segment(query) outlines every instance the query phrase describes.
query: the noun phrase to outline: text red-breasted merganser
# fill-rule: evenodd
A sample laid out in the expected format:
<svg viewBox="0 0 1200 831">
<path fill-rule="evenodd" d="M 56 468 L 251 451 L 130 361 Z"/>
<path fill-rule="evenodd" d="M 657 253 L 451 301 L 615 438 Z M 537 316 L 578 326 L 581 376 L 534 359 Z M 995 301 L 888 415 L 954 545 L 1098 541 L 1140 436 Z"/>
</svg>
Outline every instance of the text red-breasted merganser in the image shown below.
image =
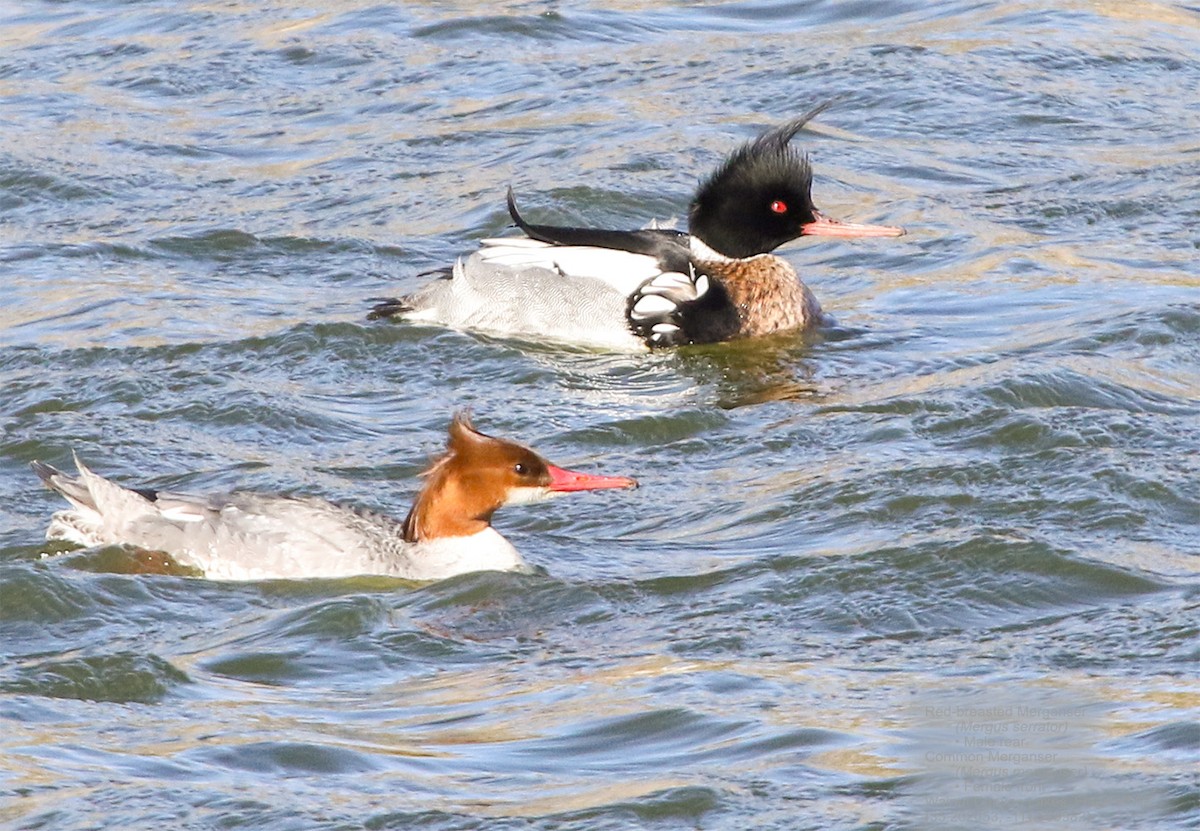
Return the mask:
<svg viewBox="0 0 1200 831">
<path fill-rule="evenodd" d="M 118 544 L 167 553 L 181 565 L 198 569 L 208 578 L 232 580 L 342 577 L 374 573 L 418 581 L 437 580 L 463 573 L 486 570 L 526 571 L 530 569 L 515 548 L 489 524 L 500 506 L 540 500 L 555 494 L 601 489 L 638 487 L 632 478 L 591 475 L 558 468 L 527 447 L 477 432 L 461 413 L 450 424 L 447 451 L 427 472 L 425 483 L 404 522 L 315 497 L 271 495 L 243 492 L 213 496 L 194 496 L 121 486 L 91 471 L 76 458 L 77 478 L 37 461 L 31 465 L 45 484 L 65 497 L 73 507 L 53 515 L 46 537 L 87 546 Z"/>
<path fill-rule="evenodd" d="M 405 297 L 384 301 L 375 306 L 370 317 L 390 317 L 512 336 L 621 349 L 639 349 L 721 341 L 813 327 L 822 319 L 820 305 L 789 262 L 769 252 L 800 236 L 877 237 L 902 235 L 902 228 L 839 222 L 817 212 L 811 197 L 812 173 L 807 156 L 790 145 L 792 139 L 826 104 L 798 118 L 771 129 L 735 150 L 699 188 L 690 206 L 688 232 L 652 228 L 624 231 L 531 224 L 519 214 L 511 189 L 507 197 L 510 215 L 526 237 L 483 239 L 480 250 L 459 261 L 438 280 Z"/>
</svg>

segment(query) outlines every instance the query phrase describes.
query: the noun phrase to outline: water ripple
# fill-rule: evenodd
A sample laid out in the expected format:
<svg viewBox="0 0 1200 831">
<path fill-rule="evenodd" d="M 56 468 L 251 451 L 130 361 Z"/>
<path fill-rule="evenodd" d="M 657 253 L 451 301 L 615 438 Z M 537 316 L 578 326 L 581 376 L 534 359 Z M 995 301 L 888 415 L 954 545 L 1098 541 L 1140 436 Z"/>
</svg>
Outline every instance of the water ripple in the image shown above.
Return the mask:
<svg viewBox="0 0 1200 831">
<path fill-rule="evenodd" d="M 0 157 L 0 640 L 0 822 L 18 827 L 507 828 L 886 828 L 931 815 L 930 764 L 912 755 L 923 735 L 956 730 L 920 705 L 1010 690 L 1015 708 L 1055 697 L 1096 702 L 1096 721 L 1073 725 L 1063 766 L 1162 825 L 1195 825 L 1195 789 L 1178 773 L 1194 761 L 1198 467 L 1200 315 L 1194 182 L 1198 108 L 1200 14 L 1182 5 L 740 1 L 694 6 L 570 1 L 553 6 L 347 3 L 334 10 L 237 4 L 160 8 L 93 2 L 3 8 L 0 47 L 5 128 Z M 683 219 L 698 178 L 761 128 L 830 98 L 838 101 L 797 139 L 814 163 L 814 200 L 834 217 L 906 225 L 900 240 L 808 240 L 783 248 L 836 322 L 815 334 L 643 355 L 609 355 L 365 319 L 371 298 L 409 292 L 485 237 L 511 232 L 502 194 L 512 184 L 538 221 L 623 227 Z M 642 489 L 499 511 L 496 524 L 540 570 L 531 575 L 473 574 L 425 587 L 381 578 L 214 583 L 156 567 L 122 546 L 66 553 L 42 540 L 49 514 L 64 506 L 27 468 L 33 458 L 68 465 L 70 448 L 119 481 L 200 492 L 240 487 L 315 494 L 403 515 L 454 411 L 465 406 L 486 431 L 522 439 L 562 465 L 638 476 Z M 1045 824 L 1066 830 L 1132 822 L 1086 822 L 1065 809 Z M 1016 797 L 996 805 L 995 827 L 1021 825 Z"/>
</svg>

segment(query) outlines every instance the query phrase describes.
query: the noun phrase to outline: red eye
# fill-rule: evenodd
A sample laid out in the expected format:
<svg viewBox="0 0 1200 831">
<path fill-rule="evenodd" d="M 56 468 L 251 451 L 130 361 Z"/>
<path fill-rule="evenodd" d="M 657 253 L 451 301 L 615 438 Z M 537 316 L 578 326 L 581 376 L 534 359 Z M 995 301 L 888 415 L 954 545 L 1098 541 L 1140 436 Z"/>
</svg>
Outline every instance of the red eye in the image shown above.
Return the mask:
<svg viewBox="0 0 1200 831">
<path fill-rule="evenodd" d="M 783 214 L 788 211 L 788 207 L 786 203 L 780 200 L 774 200 L 770 205 L 770 210 L 777 214 Z"/>
</svg>

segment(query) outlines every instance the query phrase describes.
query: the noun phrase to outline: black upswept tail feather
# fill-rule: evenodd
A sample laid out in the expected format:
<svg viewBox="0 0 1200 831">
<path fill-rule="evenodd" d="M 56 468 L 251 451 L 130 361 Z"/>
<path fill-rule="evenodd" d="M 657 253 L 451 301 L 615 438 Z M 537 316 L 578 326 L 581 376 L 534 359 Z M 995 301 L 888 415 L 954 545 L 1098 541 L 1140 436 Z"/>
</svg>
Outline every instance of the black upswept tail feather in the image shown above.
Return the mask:
<svg viewBox="0 0 1200 831">
<path fill-rule="evenodd" d="M 665 229 L 644 229 L 628 231 L 534 224 L 526 221 L 519 213 L 516 205 L 514 192 L 510 185 L 507 192 L 507 204 L 510 215 L 517 227 L 531 239 L 555 245 L 598 247 L 654 257 L 664 271 L 685 271 L 689 262 L 688 253 L 688 234 L 681 231 Z"/>
</svg>

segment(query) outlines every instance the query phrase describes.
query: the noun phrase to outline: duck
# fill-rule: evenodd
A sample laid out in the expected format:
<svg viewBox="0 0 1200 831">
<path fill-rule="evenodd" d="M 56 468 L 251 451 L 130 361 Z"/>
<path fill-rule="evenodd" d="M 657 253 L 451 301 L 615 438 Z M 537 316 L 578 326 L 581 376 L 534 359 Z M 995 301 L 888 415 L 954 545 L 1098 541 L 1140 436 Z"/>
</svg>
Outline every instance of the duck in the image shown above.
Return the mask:
<svg viewBox="0 0 1200 831">
<path fill-rule="evenodd" d="M 687 232 L 653 227 L 627 231 L 530 223 L 520 214 L 512 188 L 508 188 L 507 207 L 514 224 L 525 236 L 482 239 L 479 250 L 436 273 L 439 278 L 400 298 L 377 298 L 369 319 L 393 318 L 503 336 L 632 351 L 718 342 L 815 328 L 823 319 L 820 303 L 789 262 L 771 252 L 802 235 L 840 238 L 901 236 L 903 228 L 845 222 L 828 217 L 815 208 L 811 193 L 813 174 L 808 156 L 791 144 L 794 137 L 831 103 L 826 102 L 736 148 L 699 186 L 689 206 Z"/>
<path fill-rule="evenodd" d="M 533 571 L 513 545 L 491 526 L 492 515 L 502 506 L 536 501 L 562 494 L 609 489 L 633 489 L 639 485 L 634 478 L 583 473 L 557 467 L 527 446 L 476 431 L 467 413 L 456 413 L 449 424 L 446 451 L 424 474 L 424 483 L 403 522 L 381 514 L 311 496 L 278 495 L 244 491 L 215 495 L 192 495 L 121 485 L 92 471 L 75 455 L 75 477 L 37 460 L 30 465 L 44 484 L 67 499 L 72 508 L 53 514 L 45 538 L 88 546 L 124 545 L 167 554 L 180 565 L 195 570 L 207 579 L 235 581 L 384 575 L 411 581 L 435 581 L 474 571 Z"/>
</svg>

